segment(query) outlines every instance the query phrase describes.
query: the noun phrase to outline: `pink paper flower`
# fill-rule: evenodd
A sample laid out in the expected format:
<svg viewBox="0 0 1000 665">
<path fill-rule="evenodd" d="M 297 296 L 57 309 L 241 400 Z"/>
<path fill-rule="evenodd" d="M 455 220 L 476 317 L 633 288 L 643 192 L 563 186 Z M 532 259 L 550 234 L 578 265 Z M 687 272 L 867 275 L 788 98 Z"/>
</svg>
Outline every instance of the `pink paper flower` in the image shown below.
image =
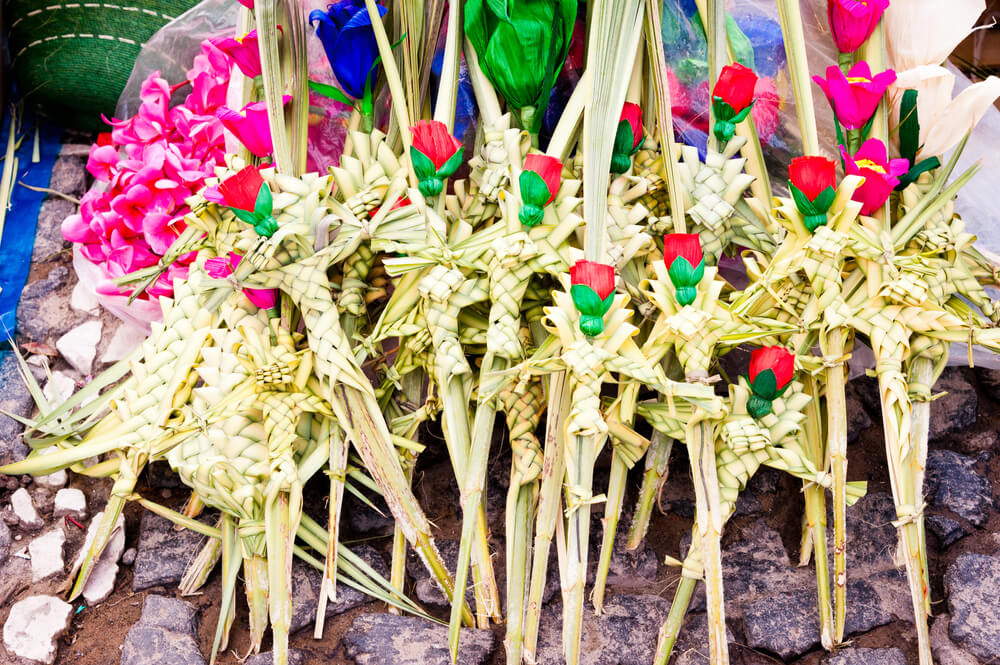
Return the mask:
<svg viewBox="0 0 1000 665">
<path fill-rule="evenodd" d="M 231 132 L 250 152 L 259 157 L 265 157 L 273 153 L 273 145 L 269 125 L 266 102 L 249 103 L 238 112 L 224 106 L 216 111 L 216 115 L 221 121 L 227 130 Z"/>
<path fill-rule="evenodd" d="M 252 79 L 262 74 L 258 37 L 256 28 L 240 38 L 218 38 L 212 42 L 231 59 L 245 76 Z"/>
<path fill-rule="evenodd" d="M 907 159 L 888 159 L 887 149 L 884 143 L 877 139 L 867 139 L 853 157 L 841 145 L 841 154 L 845 164 L 845 170 L 848 175 L 860 175 L 865 178 L 864 183 L 856 189 L 852 199 L 862 203 L 862 214 L 870 215 L 884 204 L 899 181 L 898 176 L 905 174 L 910 167 Z"/>
<path fill-rule="evenodd" d="M 231 68 L 227 55 L 206 40 L 185 80 L 172 86 L 155 72 L 142 84 L 138 111 L 130 118 L 108 120 L 112 132 L 100 135 L 88 158 L 87 169 L 103 185 L 84 194 L 78 213 L 67 218 L 62 225 L 63 236 L 76 244 L 84 258 L 98 266 L 105 278 L 94 285 L 98 293 L 105 295 L 127 295 L 129 291 L 116 286 L 113 280 L 145 267 L 156 265 L 185 227 L 183 217 L 189 210 L 185 201 L 203 187 L 206 178 L 214 176 L 215 166 L 224 162 L 224 127 L 214 113 L 224 104 Z M 139 297 L 147 298 L 172 295 L 174 281 L 184 276 L 194 256 L 190 254 L 180 257 L 160 278 Z M 171 94 L 190 84 L 190 91 L 182 104 L 170 108 Z"/>
<path fill-rule="evenodd" d="M 812 78 L 819 85 L 827 97 L 840 123 L 847 129 L 862 129 L 874 113 L 886 90 L 896 80 L 896 73 L 891 69 L 873 76 L 867 62 L 862 61 L 855 64 L 845 76 L 838 66 L 828 66 L 826 80 L 816 75 Z"/>
<path fill-rule="evenodd" d="M 853 53 L 861 47 L 877 26 L 883 14 L 890 4 L 889 0 L 827 0 L 828 18 L 833 37 L 839 51 L 843 53 Z"/>
<path fill-rule="evenodd" d="M 231 276 L 243 257 L 235 252 L 230 252 L 228 259 L 221 257 L 215 257 L 207 259 L 204 266 L 206 273 L 211 277 L 217 279 L 225 279 Z M 270 309 L 276 306 L 278 294 L 276 289 L 258 289 L 242 288 L 243 292 L 253 305 L 261 309 Z"/>
</svg>

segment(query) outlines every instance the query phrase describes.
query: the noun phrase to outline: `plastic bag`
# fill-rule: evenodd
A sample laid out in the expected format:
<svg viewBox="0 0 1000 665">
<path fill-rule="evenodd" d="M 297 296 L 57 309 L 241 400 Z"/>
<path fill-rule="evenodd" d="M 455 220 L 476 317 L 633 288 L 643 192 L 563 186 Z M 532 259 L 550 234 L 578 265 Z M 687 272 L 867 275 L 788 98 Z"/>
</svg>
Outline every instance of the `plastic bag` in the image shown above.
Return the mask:
<svg viewBox="0 0 1000 665">
<path fill-rule="evenodd" d="M 144 44 L 116 107 L 116 118 L 128 118 L 135 114 L 139 108 L 141 86 L 148 76 L 156 71 L 172 85 L 184 80 L 194 58 L 199 52 L 201 43 L 207 39 L 231 35 L 235 31 L 237 12 L 240 6 L 235 0 L 204 0 L 160 29 Z M 177 91 L 170 103 L 175 105 L 184 99 L 186 92 L 182 89 Z"/>
</svg>

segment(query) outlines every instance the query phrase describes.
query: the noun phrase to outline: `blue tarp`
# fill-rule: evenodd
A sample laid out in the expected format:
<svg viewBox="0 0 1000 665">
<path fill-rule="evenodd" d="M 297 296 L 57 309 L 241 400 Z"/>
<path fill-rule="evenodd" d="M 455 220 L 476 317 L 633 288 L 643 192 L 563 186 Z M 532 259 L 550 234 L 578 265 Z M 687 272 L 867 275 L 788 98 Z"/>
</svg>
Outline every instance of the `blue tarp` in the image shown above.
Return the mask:
<svg viewBox="0 0 1000 665">
<path fill-rule="evenodd" d="M 26 115 L 21 127 L 24 137 L 17 152 L 18 166 L 11 198 L 11 204 L 0 241 L 0 336 L 13 335 L 16 327 L 16 312 L 19 300 L 29 272 L 39 211 L 46 194 L 23 187 L 19 183 L 42 188 L 48 188 L 54 163 L 60 149 L 61 128 L 45 123 L 38 124 L 39 162 L 32 163 L 36 122 L 34 118 Z M 0 135 L 0 150 L 6 150 L 11 115 L 7 112 L 4 118 L 3 131 Z"/>
</svg>

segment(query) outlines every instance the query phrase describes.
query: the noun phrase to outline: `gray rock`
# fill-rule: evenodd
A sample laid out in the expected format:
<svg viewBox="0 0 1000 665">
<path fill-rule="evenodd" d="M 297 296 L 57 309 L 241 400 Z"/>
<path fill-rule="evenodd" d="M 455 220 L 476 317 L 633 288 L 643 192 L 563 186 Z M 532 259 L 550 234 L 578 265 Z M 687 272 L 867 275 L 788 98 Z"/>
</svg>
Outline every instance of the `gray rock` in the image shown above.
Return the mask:
<svg viewBox="0 0 1000 665">
<path fill-rule="evenodd" d="M 407 561 L 407 572 L 417 580 L 414 589 L 415 594 L 420 602 L 439 607 L 451 606 L 449 602 L 435 580 L 430 575 L 422 561 L 413 549 L 409 547 Z M 459 541 L 452 539 L 436 539 L 435 543 L 448 570 L 453 571 L 457 568 Z M 466 593 L 466 602 L 474 606 L 474 591 L 471 567 L 467 578 Z"/>
<path fill-rule="evenodd" d="M 244 661 L 242 665 L 273 665 L 274 660 L 272 652 L 262 652 L 251 656 Z M 305 665 L 306 661 L 306 654 L 298 649 L 289 649 L 288 656 L 288 661 L 289 665 Z"/>
<path fill-rule="evenodd" d="M 18 556 L 11 556 L 0 571 L 0 607 L 5 606 L 10 599 L 30 587 L 32 578 L 30 561 Z"/>
<path fill-rule="evenodd" d="M 85 192 L 87 172 L 85 168 L 87 159 L 81 159 L 64 153 L 60 153 L 53 165 L 49 186 L 50 189 L 69 196 L 79 197 Z M 63 201 L 66 199 L 56 198 Z"/>
<path fill-rule="evenodd" d="M 68 628 L 73 606 L 54 596 L 41 595 L 27 598 L 16 603 L 11 609 L 3 629 L 3 644 L 7 651 L 17 657 L 31 662 L 50 664 L 54 662 L 58 647 L 58 640 Z"/>
<path fill-rule="evenodd" d="M 645 585 L 656 580 L 659 567 L 659 558 L 651 546 L 645 541 L 635 550 L 627 550 L 626 543 L 628 535 L 627 528 L 623 528 L 623 524 L 628 524 L 627 520 L 621 521 L 613 546 L 608 578 L 609 583 L 627 586 Z M 588 584 L 592 584 L 596 576 L 603 536 L 603 528 L 593 531 L 590 538 L 591 551 L 588 560 Z"/>
<path fill-rule="evenodd" d="M 292 567 L 292 615 L 289 633 L 293 633 L 313 623 L 317 613 L 319 593 L 321 589 L 322 572 L 296 558 Z M 370 597 L 342 583 L 337 584 L 337 601 L 333 602 L 328 599 L 325 615 L 328 617 L 343 613 L 371 601 Z M 360 545 L 351 549 L 355 553 L 385 578 L 389 578 L 390 572 L 381 554 L 369 545 Z"/>
<path fill-rule="evenodd" d="M 71 516 L 78 520 L 85 519 L 87 510 L 85 494 L 79 489 L 75 488 L 63 488 L 58 490 L 54 498 L 53 517 L 57 519 L 67 516 Z"/>
<path fill-rule="evenodd" d="M 847 648 L 839 651 L 823 660 L 824 665 L 907 665 L 905 654 L 898 648 Z"/>
<path fill-rule="evenodd" d="M 123 554 L 121 561 L 123 565 L 130 566 L 134 564 L 137 557 L 137 552 L 136 548 L 128 548 Z"/>
<path fill-rule="evenodd" d="M 114 590 L 116 578 L 119 568 L 118 563 L 125 546 L 125 521 L 123 515 L 119 515 L 109 537 L 99 558 L 94 564 L 83 591 L 83 596 L 89 605 L 94 605 L 106 599 Z M 101 511 L 94 516 L 88 528 L 84 543 L 79 552 L 73 568 L 74 573 L 82 567 L 84 559 L 89 552 L 105 518 L 105 511 Z"/>
<path fill-rule="evenodd" d="M 38 582 L 58 573 L 62 573 L 64 568 L 63 547 L 65 540 L 65 534 L 62 528 L 56 527 L 35 539 L 29 544 L 28 551 L 31 558 L 32 576 L 32 582 Z"/>
<path fill-rule="evenodd" d="M 671 662 L 675 665 L 710 665 L 710 660 L 708 652 L 708 624 L 707 615 L 700 613 L 687 615 L 674 647 L 673 655 Z M 730 645 L 731 656 L 734 652 L 733 645 L 735 639 L 727 626 L 727 638 Z"/>
<path fill-rule="evenodd" d="M 121 665 L 204 665 L 205 661 L 200 652 L 195 634 L 196 629 L 195 608 L 184 601 L 152 594 L 146 598 L 140 619 L 128 632 L 122 651 Z"/>
<path fill-rule="evenodd" d="M 936 537 L 942 547 L 947 547 L 968 534 L 958 521 L 942 515 L 933 515 L 925 515 L 925 521 L 927 529 Z"/>
<path fill-rule="evenodd" d="M 162 628 L 173 632 L 194 634 L 196 630 L 196 608 L 188 602 L 165 596 L 150 594 L 145 600 L 139 622 L 145 625 Z"/>
<path fill-rule="evenodd" d="M 762 505 L 757 497 L 751 492 L 743 492 L 739 493 L 735 506 L 735 516 L 745 516 L 754 515 L 760 513 L 764 510 Z"/>
<path fill-rule="evenodd" d="M 604 602 L 604 614 L 596 616 L 588 602 L 583 611 L 580 665 L 648 665 L 653 659 L 659 629 L 669 612 L 669 603 L 665 599 L 652 595 L 634 595 L 614 594 Z M 558 600 L 543 607 L 538 644 L 537 662 L 556 665 L 564 662 L 562 655 L 562 603 Z M 706 642 L 703 636 L 701 642 L 703 649 Z"/>
<path fill-rule="evenodd" d="M 359 665 L 450 665 L 447 628 L 419 618 L 386 614 L 362 614 L 356 618 L 343 638 L 343 643 L 349 656 Z M 458 665 L 481 665 L 487 662 L 497 646 L 494 634 L 490 631 L 463 628 L 460 635 Z"/>
<path fill-rule="evenodd" d="M 0 566 L 8 559 L 12 538 L 9 528 L 4 521 L 0 521 Z"/>
<path fill-rule="evenodd" d="M 1000 446 L 1000 433 L 993 429 L 988 429 L 984 431 L 973 433 L 969 432 L 965 432 L 954 438 L 954 448 L 963 453 L 975 456 L 984 453 L 994 454 Z"/>
<path fill-rule="evenodd" d="M 981 387 L 995 398 L 1000 396 L 1000 369 L 995 369 L 976 366 L 974 369 L 974 373 Z"/>
<path fill-rule="evenodd" d="M 873 390 L 871 385 L 867 382 L 855 380 L 849 382 L 846 389 L 846 408 L 848 432 L 847 439 L 849 443 L 855 442 L 860 436 L 861 432 L 869 428 L 874 424 L 868 408 L 878 404 L 877 389 Z"/>
<path fill-rule="evenodd" d="M 944 396 L 931 402 L 929 439 L 933 440 L 959 431 L 975 423 L 978 412 L 978 398 L 974 387 L 966 377 L 967 369 L 950 367 L 945 369 L 940 378 L 933 388 L 934 393 L 947 392 Z"/>
<path fill-rule="evenodd" d="M 359 534 L 386 533 L 391 532 L 394 526 L 394 520 L 382 497 L 371 498 L 373 503 L 380 510 L 381 514 L 355 497 L 353 494 L 348 493 L 344 498 L 343 513 L 347 518 L 347 526 L 353 532 Z"/>
<path fill-rule="evenodd" d="M 935 618 L 930 630 L 930 642 L 933 656 L 938 665 L 979 665 L 979 661 L 973 656 L 953 643 L 949 635 L 950 616 L 946 613 Z"/>
<path fill-rule="evenodd" d="M 1000 559 L 979 554 L 967 553 L 958 557 L 945 573 L 944 582 L 951 618 L 948 632 L 953 642 L 981 660 L 990 661 L 1000 658 L 1000 596 L 996 591 L 1000 586 Z"/>
<path fill-rule="evenodd" d="M 17 327 L 19 332 L 33 341 L 44 341 L 51 335 L 61 334 L 70 328 L 53 330 L 54 322 L 53 317 L 54 311 L 60 308 L 69 309 L 69 303 L 56 303 L 58 299 L 51 296 L 68 282 L 70 269 L 64 265 L 57 265 L 48 274 L 46 278 L 29 284 L 23 289 L 17 312 Z"/>
<path fill-rule="evenodd" d="M 724 586 L 728 609 L 731 604 L 735 617 L 744 603 L 763 595 L 770 595 L 776 589 L 787 589 L 791 586 L 803 586 L 808 582 L 799 569 L 793 568 L 779 534 L 761 518 L 739 530 L 731 529 L 724 544 L 723 561 Z"/>
<path fill-rule="evenodd" d="M 154 586 L 175 584 L 180 581 L 188 564 L 201 548 L 206 537 L 186 529 L 176 530 L 172 522 L 149 511 L 143 513 L 132 582 L 132 591 L 140 591 Z M 205 520 L 214 519 L 206 516 Z"/>
<path fill-rule="evenodd" d="M 775 593 L 752 602 L 744 607 L 743 618 L 747 642 L 750 647 L 774 653 L 786 660 L 799 656 L 820 643 L 820 629 L 815 590 L 799 590 L 785 593 Z M 863 633 L 892 621 L 894 616 L 884 607 L 877 591 L 866 580 L 848 580 L 848 601 L 846 621 L 846 634 Z"/>
<path fill-rule="evenodd" d="M 863 570 L 896 570 L 893 557 L 898 542 L 897 529 L 891 524 L 896 518 L 894 503 L 890 494 L 875 492 L 862 497 L 856 504 L 847 509 L 848 550 L 847 557 L 848 571 Z"/>
<path fill-rule="evenodd" d="M 35 507 L 34 501 L 28 491 L 22 487 L 16 490 L 11 496 L 11 505 L 13 512 L 17 519 L 17 523 L 23 528 L 30 530 L 38 530 L 44 525 Z"/>
<path fill-rule="evenodd" d="M 5 464 L 22 460 L 27 456 L 29 449 L 22 439 L 23 425 L 7 414 L 12 414 L 24 417 L 30 416 L 34 403 L 33 399 L 19 372 L 17 358 L 11 353 L 4 353 L 0 358 L 0 463 Z"/>
<path fill-rule="evenodd" d="M 976 526 L 982 526 L 989 516 L 992 503 L 992 486 L 988 479 L 977 472 L 975 468 L 975 460 L 949 450 L 935 449 L 929 451 L 927 459 L 927 472 L 924 491 L 934 505 L 946 508 L 961 518 Z"/>
<path fill-rule="evenodd" d="M 43 201 L 39 210 L 35 240 L 32 256 L 32 263 L 40 263 L 53 260 L 58 253 L 70 247 L 71 243 L 64 240 L 61 230 L 61 224 L 65 218 L 75 213 L 77 209 L 73 203 L 58 197 L 50 196 Z M 80 166 L 75 169 L 81 174 L 86 173 Z"/>
<path fill-rule="evenodd" d="M 146 479 L 150 487 L 156 489 L 181 489 L 186 487 L 178 474 L 174 472 L 166 461 L 161 460 L 152 462 L 146 467 Z"/>
</svg>

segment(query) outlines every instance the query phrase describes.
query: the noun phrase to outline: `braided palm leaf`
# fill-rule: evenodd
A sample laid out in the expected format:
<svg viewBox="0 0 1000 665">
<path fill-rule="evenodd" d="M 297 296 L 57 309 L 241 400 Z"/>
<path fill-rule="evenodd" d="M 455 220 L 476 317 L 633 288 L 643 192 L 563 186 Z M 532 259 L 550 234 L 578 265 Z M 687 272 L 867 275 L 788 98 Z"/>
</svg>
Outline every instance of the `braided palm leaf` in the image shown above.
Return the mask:
<svg viewBox="0 0 1000 665">
<path fill-rule="evenodd" d="M 770 232 L 762 223 L 759 216 L 746 206 L 743 195 L 755 178 L 744 172 L 745 158 L 735 157 L 746 140 L 738 138 L 727 143 L 723 154 L 711 150 L 703 163 L 695 147 L 681 145 L 681 158 L 676 171 L 681 180 L 685 201 L 686 212 L 693 224 L 689 231 L 699 233 L 707 263 L 716 263 L 725 248 L 734 242 L 740 245 L 770 252 L 775 245 Z"/>
<path fill-rule="evenodd" d="M 527 133 L 511 126 L 511 114 L 504 114 L 491 126 L 483 127 L 483 141 L 478 153 L 469 159 L 470 174 L 468 182 L 460 181 L 455 183 L 456 196 L 454 200 L 449 197 L 448 205 L 457 218 L 464 219 L 475 225 L 495 217 L 502 192 L 512 180 L 512 165 L 521 165 L 530 145 L 530 138 Z"/>
<path fill-rule="evenodd" d="M 760 466 L 782 457 L 784 446 L 796 438 L 805 417 L 802 411 L 809 399 L 802 391 L 801 383 L 793 383 L 786 394 L 775 401 L 772 413 L 759 420 L 752 419 L 745 410 L 750 391 L 742 377 L 738 385 L 730 385 L 730 395 L 722 416 L 711 425 L 715 440 L 715 458 L 717 471 L 719 508 L 724 523 L 735 513 L 736 499 Z M 694 528 L 692 542 L 682 566 L 682 578 L 667 620 L 661 629 L 654 663 L 665 664 L 669 658 L 678 635 L 697 581 L 703 579 L 706 574 L 702 543 L 704 535 Z M 643 403 L 638 406 L 638 412 L 660 432 L 685 441 L 683 433 L 688 427 L 683 414 L 663 403 Z M 806 464 L 802 457 L 799 464 Z"/>
<path fill-rule="evenodd" d="M 671 399 L 711 401 L 711 388 L 707 386 L 690 386 L 669 381 L 658 364 L 651 363 L 632 339 L 639 330 L 629 322 L 632 312 L 626 308 L 629 296 L 617 295 L 605 317 L 605 328 L 597 337 L 588 338 L 579 330 L 579 317 L 563 277 L 565 291 L 556 291 L 553 295 L 555 306 L 546 308 L 543 323 L 552 336 L 519 371 L 542 372 L 568 370 L 572 396 L 571 406 L 565 420 L 565 499 L 568 522 L 566 554 L 568 558 L 564 565 L 563 589 L 564 607 L 563 619 L 564 653 L 567 663 L 578 662 L 588 553 L 590 505 L 604 500 L 602 496 L 594 496 L 592 486 L 594 463 L 607 437 L 608 426 L 601 408 L 600 388 L 609 372 L 616 372 L 660 390 Z M 533 578 L 532 587 L 539 582 Z"/>
<path fill-rule="evenodd" d="M 111 393 L 110 413 L 96 424 L 81 423 L 88 430 L 77 432 L 84 437 L 73 446 L 40 458 L 36 454 L 23 461 L 4 467 L 4 473 L 49 473 L 88 458 L 116 450 L 120 459 L 104 517 L 85 557 L 70 594 L 72 599 L 82 593 L 93 567 L 109 540 L 126 501 L 131 497 L 139 475 L 148 462 L 162 455 L 192 432 L 177 411 L 187 402 L 196 378 L 193 371 L 205 345 L 209 343 L 208 333 L 214 323 L 213 315 L 199 308 L 198 296 L 193 285 L 187 282 L 177 282 L 174 299 L 161 299 L 164 322 L 153 324 L 153 333 L 142 343 L 139 357 L 132 364 L 132 374 L 118 390 Z"/>
</svg>

